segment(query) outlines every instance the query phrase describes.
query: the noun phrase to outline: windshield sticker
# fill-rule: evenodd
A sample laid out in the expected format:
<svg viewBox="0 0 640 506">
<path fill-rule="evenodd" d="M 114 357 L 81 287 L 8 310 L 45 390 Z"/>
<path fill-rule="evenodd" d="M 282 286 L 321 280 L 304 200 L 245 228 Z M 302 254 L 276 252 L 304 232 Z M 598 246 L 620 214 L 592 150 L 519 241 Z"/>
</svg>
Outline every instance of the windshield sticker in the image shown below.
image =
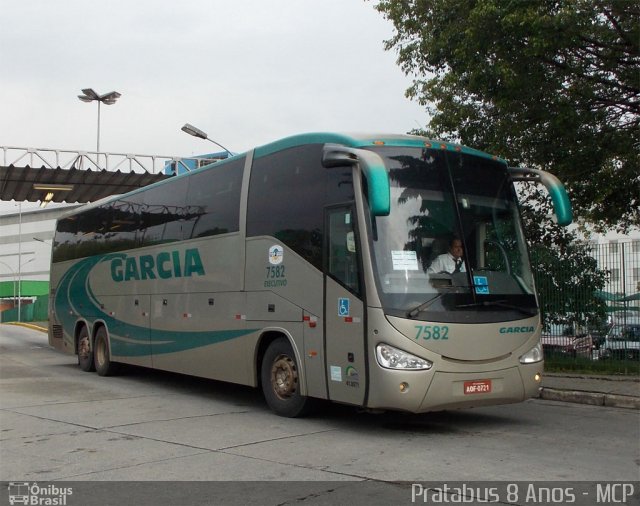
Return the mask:
<svg viewBox="0 0 640 506">
<path fill-rule="evenodd" d="M 282 263 L 283 259 L 283 247 L 278 245 L 274 245 L 269 248 L 268 260 L 271 265 L 278 265 Z"/>
<path fill-rule="evenodd" d="M 474 276 L 474 280 L 475 292 L 476 294 L 487 295 L 490 293 L 488 283 L 488 278 L 484 276 Z"/>
<path fill-rule="evenodd" d="M 353 231 L 346 233 L 347 250 L 351 253 L 356 253 L 356 245 L 354 233 Z"/>
<path fill-rule="evenodd" d="M 419 270 L 418 264 L 417 255 L 416 251 L 396 251 L 391 251 L 392 255 L 393 270 Z"/>
<path fill-rule="evenodd" d="M 340 382 L 342 381 L 342 371 L 340 366 L 330 366 L 331 381 L 335 381 Z"/>
</svg>

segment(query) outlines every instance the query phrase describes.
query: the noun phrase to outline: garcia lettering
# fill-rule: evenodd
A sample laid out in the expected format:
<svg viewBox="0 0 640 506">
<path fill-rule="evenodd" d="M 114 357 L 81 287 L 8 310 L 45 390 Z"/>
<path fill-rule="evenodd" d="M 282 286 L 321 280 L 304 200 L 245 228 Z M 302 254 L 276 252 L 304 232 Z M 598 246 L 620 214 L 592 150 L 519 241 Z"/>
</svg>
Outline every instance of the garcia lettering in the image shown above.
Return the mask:
<svg viewBox="0 0 640 506">
<path fill-rule="evenodd" d="M 500 328 L 499 332 L 502 334 L 515 333 L 530 333 L 534 332 L 534 327 L 532 326 L 524 326 L 520 327 L 504 327 Z"/>
<path fill-rule="evenodd" d="M 197 248 L 191 248 L 181 252 L 177 250 L 160 252 L 156 255 L 126 256 L 122 258 L 114 258 L 111 262 L 110 268 L 113 281 L 118 282 L 136 280 L 168 279 L 182 277 L 190 277 L 194 275 L 203 276 L 205 272 L 199 252 Z"/>
</svg>

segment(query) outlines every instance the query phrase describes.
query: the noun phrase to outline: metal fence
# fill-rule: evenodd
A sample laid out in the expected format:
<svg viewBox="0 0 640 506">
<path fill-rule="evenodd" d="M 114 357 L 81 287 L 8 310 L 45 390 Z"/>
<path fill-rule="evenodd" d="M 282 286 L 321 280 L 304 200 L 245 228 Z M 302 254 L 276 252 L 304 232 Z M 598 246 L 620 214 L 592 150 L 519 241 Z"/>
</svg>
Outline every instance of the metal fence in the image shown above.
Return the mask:
<svg viewBox="0 0 640 506">
<path fill-rule="evenodd" d="M 0 312 L 0 323 L 9 322 L 44 322 L 48 320 L 48 313 L 49 295 L 43 295 L 38 297 L 34 302 L 22 303 L 20 310 L 16 307 Z"/>
<path fill-rule="evenodd" d="M 565 283 L 559 283 L 550 276 L 537 276 L 538 290 L 542 308 L 550 308 L 543 316 L 545 324 L 542 340 L 547 369 L 596 372 L 606 374 L 640 374 L 640 241 L 627 240 L 602 244 L 589 244 L 582 246 L 590 258 L 569 264 L 573 272 L 562 272 L 559 276 L 569 276 Z M 593 290 L 594 279 L 604 279 L 604 284 L 597 290 Z M 532 259 L 534 269 L 541 269 L 541 264 L 533 254 Z M 557 252 L 558 258 L 563 255 Z"/>
</svg>

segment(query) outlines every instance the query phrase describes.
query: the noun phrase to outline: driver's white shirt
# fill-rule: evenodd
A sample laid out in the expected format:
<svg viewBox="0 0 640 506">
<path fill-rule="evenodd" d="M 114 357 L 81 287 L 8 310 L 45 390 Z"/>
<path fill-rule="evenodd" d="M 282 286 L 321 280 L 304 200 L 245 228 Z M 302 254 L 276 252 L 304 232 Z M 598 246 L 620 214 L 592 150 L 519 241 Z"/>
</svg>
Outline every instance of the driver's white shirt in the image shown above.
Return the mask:
<svg viewBox="0 0 640 506">
<path fill-rule="evenodd" d="M 455 270 L 455 266 L 456 262 L 455 259 L 451 253 L 447 252 L 436 257 L 428 269 L 427 273 L 453 273 Z M 464 260 L 460 267 L 460 272 L 466 272 L 465 267 Z"/>
</svg>

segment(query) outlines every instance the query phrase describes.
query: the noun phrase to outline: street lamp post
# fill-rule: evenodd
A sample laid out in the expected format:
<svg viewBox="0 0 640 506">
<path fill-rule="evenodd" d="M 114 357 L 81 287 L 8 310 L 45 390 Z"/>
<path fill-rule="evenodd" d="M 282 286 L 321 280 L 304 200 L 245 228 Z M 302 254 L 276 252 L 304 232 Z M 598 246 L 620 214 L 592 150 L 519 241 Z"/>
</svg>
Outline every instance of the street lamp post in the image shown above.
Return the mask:
<svg viewBox="0 0 640 506">
<path fill-rule="evenodd" d="M 103 103 L 106 105 L 113 105 L 121 95 L 121 94 L 115 91 L 100 95 L 91 88 L 85 88 L 87 89 L 82 89 L 83 95 L 78 95 L 79 99 L 84 102 L 88 102 L 97 101 L 98 105 L 97 137 L 97 153 L 100 153 L 100 104 Z"/>
<path fill-rule="evenodd" d="M 22 222 L 21 203 L 18 203 L 19 211 L 19 217 L 18 240 L 18 271 L 17 275 L 18 279 L 18 322 L 22 321 L 21 320 L 21 273 L 22 251 Z"/>
<path fill-rule="evenodd" d="M 209 138 L 207 134 L 203 131 L 192 125 L 187 123 L 180 129 L 188 134 L 198 138 L 204 139 L 209 141 L 220 147 L 228 153 L 228 156 L 233 156 L 233 153 L 225 147 L 219 143 Z"/>
<path fill-rule="evenodd" d="M 1 261 L 0 260 L 0 264 L 2 264 L 8 268 L 11 272 L 13 279 L 13 307 L 17 306 L 16 305 L 16 273 L 10 265 L 5 262 Z"/>
<path fill-rule="evenodd" d="M 21 322 L 21 285 L 22 281 L 21 279 L 22 267 L 27 264 L 35 260 L 35 257 L 32 257 L 32 258 L 21 264 L 19 262 L 18 273 L 18 322 Z"/>
</svg>

